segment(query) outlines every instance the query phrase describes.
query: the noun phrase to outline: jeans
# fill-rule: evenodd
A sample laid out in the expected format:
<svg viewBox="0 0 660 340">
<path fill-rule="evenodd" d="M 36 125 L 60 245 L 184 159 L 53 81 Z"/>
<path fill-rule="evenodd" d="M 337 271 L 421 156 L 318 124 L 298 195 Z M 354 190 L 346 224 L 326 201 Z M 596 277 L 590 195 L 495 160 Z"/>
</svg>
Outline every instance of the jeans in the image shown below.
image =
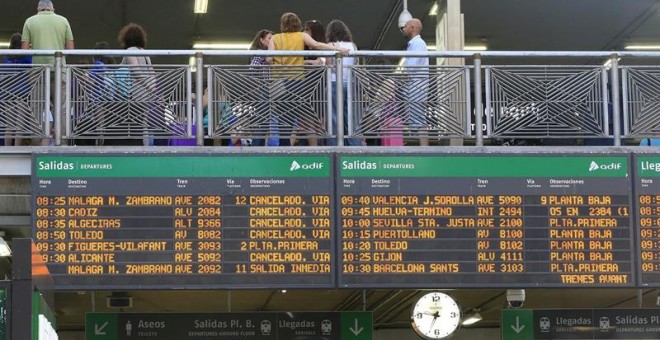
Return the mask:
<svg viewBox="0 0 660 340">
<path fill-rule="evenodd" d="M 332 134 L 336 136 L 338 124 L 337 123 L 337 107 L 336 100 L 337 82 L 333 80 L 331 84 L 332 88 L 332 95 L 331 99 L 332 109 L 331 115 L 332 125 Z M 348 111 L 347 88 L 347 83 L 343 81 L 342 91 L 343 89 L 343 118 L 344 116 L 343 129 L 345 135 L 348 131 Z M 355 138 L 344 138 L 344 145 L 349 146 L 362 146 L 362 140 Z M 327 139 L 327 146 L 337 146 L 337 138 L 334 139 Z"/>
</svg>

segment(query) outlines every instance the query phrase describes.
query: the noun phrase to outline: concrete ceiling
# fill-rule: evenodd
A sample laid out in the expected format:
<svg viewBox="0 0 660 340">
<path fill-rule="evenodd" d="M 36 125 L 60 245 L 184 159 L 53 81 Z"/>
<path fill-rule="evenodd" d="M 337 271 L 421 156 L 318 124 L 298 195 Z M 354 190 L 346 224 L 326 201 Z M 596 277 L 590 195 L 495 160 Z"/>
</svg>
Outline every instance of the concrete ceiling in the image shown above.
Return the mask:
<svg viewBox="0 0 660 340">
<path fill-rule="evenodd" d="M 197 16 L 192 13 L 193 0 L 55 0 L 57 12 L 70 20 L 78 48 L 91 48 L 96 41 L 108 41 L 115 45 L 118 31 L 127 22 L 141 23 L 149 33 L 148 49 L 189 49 L 194 41 L 249 41 L 257 30 L 264 28 L 278 30 L 280 13 L 291 11 L 298 13 L 303 20 L 316 19 L 326 23 L 335 17 L 344 20 L 352 30 L 357 44 L 363 49 L 400 50 L 405 48 L 405 41 L 390 17 L 397 18 L 401 10 L 400 0 L 284 0 L 280 1 L 246 0 L 238 1 L 210 0 L 209 14 Z M 465 16 L 465 37 L 467 43 L 486 42 L 490 50 L 621 50 L 626 42 L 647 43 L 660 41 L 660 2 L 655 0 L 462 0 L 462 10 Z M 227 291 L 207 291 L 129 292 L 134 298 L 134 307 L 129 312 L 214 312 L 263 310 L 358 310 L 362 309 L 360 292 L 352 290 L 289 291 L 285 294 L 270 290 L 233 291 L 230 305 Z M 526 308 L 577 308 L 638 307 L 637 290 L 629 289 L 598 290 L 590 289 L 528 290 Z M 410 308 L 419 291 L 376 290 L 367 292 L 367 309 L 374 311 L 375 324 L 380 327 L 408 328 Z M 111 292 L 63 292 L 56 295 L 56 308 L 59 328 L 81 330 L 84 324 L 84 312 L 107 311 L 104 298 Z M 464 290 L 458 289 L 451 292 L 465 310 L 479 306 L 485 319 L 473 327 L 498 327 L 500 309 L 506 305 L 503 289 Z M 35 13 L 36 0 L 2 0 L 0 4 L 0 40 L 6 40 L 13 32 L 20 31 L 25 18 Z M 422 17 L 425 25 L 423 36 L 429 41 L 433 40 L 436 18 L 427 15 L 433 0 L 409 0 L 409 10 L 414 16 Z M 643 306 L 649 307 L 655 304 L 655 291 L 645 290 Z M 382 44 L 376 44 L 382 34 Z"/>
<path fill-rule="evenodd" d="M 395 22 L 401 10 L 401 0 L 304 0 L 288 0 L 278 1 L 246 0 L 240 1 L 210 0 L 208 14 L 196 15 L 192 12 L 193 0 L 68 0 L 55 2 L 56 11 L 70 20 L 78 48 L 90 48 L 98 41 L 107 41 L 116 46 L 117 33 L 123 25 L 129 22 L 141 23 L 149 33 L 148 49 L 190 49 L 194 41 L 228 41 L 249 42 L 259 29 L 266 28 L 278 31 L 280 13 L 292 10 L 304 20 L 316 19 L 326 23 L 335 18 L 344 20 L 352 30 L 356 42 L 361 49 L 399 50 L 405 48 L 405 42 Z M 659 2 L 655 0 L 500 0 L 496 1 L 462 0 L 462 11 L 465 16 L 465 35 L 467 44 L 486 40 L 490 50 L 575 50 L 596 51 L 621 49 L 626 42 L 646 42 L 659 41 L 657 34 L 660 30 Z M 21 31 L 24 19 L 35 13 L 36 0 L 5 0 L 0 3 L 0 39 L 5 40 L 14 32 Z M 409 0 L 408 4 L 410 12 L 423 20 L 425 28 L 422 36 L 431 43 L 435 33 L 436 16 L 428 16 L 433 0 Z M 383 35 L 382 43 L 378 45 L 378 38 Z"/>
</svg>

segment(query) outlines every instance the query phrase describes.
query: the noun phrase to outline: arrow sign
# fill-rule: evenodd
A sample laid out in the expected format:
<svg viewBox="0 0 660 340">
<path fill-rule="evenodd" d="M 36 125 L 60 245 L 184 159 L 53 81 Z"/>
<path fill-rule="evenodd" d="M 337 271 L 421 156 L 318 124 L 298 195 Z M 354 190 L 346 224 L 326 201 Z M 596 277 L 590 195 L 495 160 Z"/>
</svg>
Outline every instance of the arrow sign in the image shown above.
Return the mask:
<svg viewBox="0 0 660 340">
<path fill-rule="evenodd" d="M 359 326 L 358 320 L 356 317 L 354 320 L 354 327 L 350 327 L 349 330 L 356 336 L 358 336 L 364 329 L 364 328 Z"/>
<path fill-rule="evenodd" d="M 341 312 L 341 338 L 338 340 L 373 340 L 373 320 L 371 312 Z"/>
<path fill-rule="evenodd" d="M 94 324 L 95 335 L 106 335 L 106 333 L 104 330 L 106 326 L 107 326 L 109 322 L 107 321 L 104 323 L 99 327 L 99 324 Z"/>
<path fill-rule="evenodd" d="M 516 317 L 516 325 L 511 325 L 511 327 L 518 335 L 525 327 L 525 325 L 520 325 L 520 319 L 517 315 Z"/>
<path fill-rule="evenodd" d="M 534 333 L 533 310 L 513 309 L 510 310 L 503 310 L 501 327 L 502 335 L 501 340 L 535 340 Z"/>
</svg>

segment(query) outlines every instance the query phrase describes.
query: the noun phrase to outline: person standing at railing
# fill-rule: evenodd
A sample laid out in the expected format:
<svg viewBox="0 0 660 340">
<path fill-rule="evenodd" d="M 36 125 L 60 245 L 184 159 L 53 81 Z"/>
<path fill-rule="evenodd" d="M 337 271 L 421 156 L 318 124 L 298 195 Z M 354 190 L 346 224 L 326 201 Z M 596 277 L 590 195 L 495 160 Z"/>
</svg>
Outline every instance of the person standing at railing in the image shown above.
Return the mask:
<svg viewBox="0 0 660 340">
<path fill-rule="evenodd" d="M 263 56 L 252 56 L 250 59 L 250 66 L 258 72 L 254 75 L 260 80 L 260 84 L 268 81 L 269 74 L 267 66 L 267 58 Z M 275 123 L 269 119 L 269 135 L 264 136 L 264 138 L 252 138 L 252 146 L 279 146 L 279 139 Z M 268 50 L 268 46 L 273 36 L 274 32 L 266 29 L 262 29 L 256 34 L 250 47 L 250 50 Z M 268 102 L 268 90 L 261 86 L 257 88 L 259 101 L 262 105 L 255 109 L 254 114 L 261 120 L 268 116 L 268 112 L 263 112 Z"/>
<path fill-rule="evenodd" d="M 149 127 L 152 122 L 152 115 L 156 109 L 150 106 L 154 103 L 154 96 L 156 89 L 154 70 L 151 65 L 151 59 L 147 56 L 125 56 L 122 60 L 121 64 L 130 66 L 130 84 L 124 81 L 117 84 L 118 92 L 127 92 L 128 98 L 121 98 L 121 108 L 109 113 L 111 115 L 135 115 L 139 117 L 110 117 L 111 121 L 119 122 L 120 128 L 128 128 L 132 134 L 136 132 L 144 133 L 143 126 Z M 120 45 L 128 50 L 143 50 L 147 42 L 147 32 L 139 25 L 131 22 L 120 30 L 118 38 Z M 107 139 L 103 145 L 149 145 L 153 139 L 146 136 L 138 138 L 134 134 L 128 138 L 120 139 Z M 133 119 L 142 120 L 139 124 L 134 123 Z M 164 105 L 160 112 L 164 113 Z"/>
<path fill-rule="evenodd" d="M 428 146 L 429 142 L 426 129 L 426 106 L 428 97 L 429 57 L 406 57 L 403 65 L 405 72 L 410 76 L 404 90 L 409 103 L 407 111 L 409 123 L 409 128 L 418 132 L 420 146 Z M 426 52 L 428 51 L 425 41 L 421 38 L 422 22 L 418 19 L 414 18 L 406 22 L 402 30 L 405 37 L 409 39 L 407 47 L 407 52 Z"/>
<path fill-rule="evenodd" d="M 73 82 L 71 86 L 80 85 L 87 87 L 86 92 L 86 104 L 82 101 L 72 106 L 73 112 L 72 119 L 76 126 L 82 126 L 83 128 L 102 129 L 106 126 L 106 120 L 110 115 L 109 113 L 114 105 L 114 96 L 117 91 L 114 74 L 114 70 L 108 68 L 107 66 L 116 64 L 115 59 L 109 56 L 103 55 L 94 55 L 91 59 L 91 66 L 89 70 L 89 83 Z M 81 138 L 75 140 L 75 145 L 80 146 L 92 146 L 97 145 L 97 139 Z M 110 45 L 104 41 L 96 43 L 93 49 L 98 50 L 106 50 L 110 49 Z"/>
<path fill-rule="evenodd" d="M 338 86 L 342 86 L 343 96 L 343 129 L 344 133 L 348 133 L 348 110 L 347 85 L 349 74 L 349 68 L 354 65 L 354 58 L 350 57 L 343 58 L 342 80 L 342 84 L 337 84 L 337 73 L 339 70 L 333 69 L 331 77 L 332 91 L 331 104 L 332 102 L 332 132 L 335 136 L 338 130 L 337 123 L 337 104 L 336 95 Z M 339 48 L 346 49 L 352 52 L 357 50 L 356 46 L 353 42 L 351 32 L 345 23 L 339 20 L 332 20 L 327 27 L 327 40 L 332 45 Z M 345 138 L 345 145 L 350 146 L 359 146 L 363 145 L 363 140 L 355 138 Z M 337 139 L 330 139 L 327 144 L 333 146 L 337 145 Z M 334 65 L 334 58 L 328 58 L 327 65 Z"/>
<path fill-rule="evenodd" d="M 274 69 L 271 74 L 273 81 L 273 94 L 272 99 L 286 104 L 288 100 L 295 99 L 296 95 L 301 91 L 304 77 L 304 58 L 300 56 L 268 57 L 268 62 L 274 64 L 275 68 L 282 67 L 280 70 Z M 340 48 L 314 40 L 309 34 L 302 32 L 302 22 L 296 14 L 288 12 L 282 15 L 280 21 L 281 33 L 275 34 L 269 44 L 269 50 L 298 51 L 303 51 L 305 46 L 318 50 L 334 50 L 339 51 L 348 56 L 349 50 Z M 279 105 L 277 109 L 280 112 L 274 113 L 280 133 L 280 146 L 291 146 L 290 135 L 298 126 L 298 117 L 282 117 L 287 112 L 294 112 L 294 114 L 308 114 L 312 111 L 312 107 L 296 107 L 294 111 L 289 105 Z"/>
<path fill-rule="evenodd" d="M 15 100 L 20 100 L 21 96 L 30 92 L 31 88 L 29 82 L 28 75 L 24 73 L 25 70 L 21 68 L 12 68 L 10 72 L 14 73 L 15 72 L 18 77 L 26 78 L 18 81 L 18 83 L 6 89 L 1 89 L 2 97 L 8 98 Z M 3 59 L 3 64 L 24 65 L 32 64 L 32 56 L 7 55 Z M 22 37 L 20 33 L 14 33 L 10 39 L 10 49 L 21 49 Z M 10 136 L 5 136 L 4 140 L 0 140 L 1 145 L 10 146 L 22 144 L 21 139 L 15 139 Z M 26 117 L 20 116 L 22 113 L 18 113 L 19 117 L 14 117 L 13 121 L 25 123 Z M 14 130 L 23 131 L 21 125 L 16 127 L 6 127 Z"/>
<path fill-rule="evenodd" d="M 310 20 L 305 23 L 303 32 L 309 34 L 315 41 L 327 43 L 325 28 L 319 20 Z M 303 63 L 307 66 L 318 66 L 325 65 L 326 59 L 327 58 L 314 56 L 306 56 Z M 300 146 L 318 146 L 318 138 L 313 134 L 308 134 L 307 139 L 303 138 L 298 138 L 297 143 Z M 321 117 L 317 113 L 322 111 L 320 110 L 318 101 L 314 106 L 315 118 L 319 118 L 319 123 L 322 127 Z M 309 47 L 305 46 L 305 50 L 309 50 Z"/>
<path fill-rule="evenodd" d="M 22 34 L 22 49 L 45 50 L 55 50 L 74 49 L 74 39 L 70 25 L 68 21 L 65 17 L 55 14 L 52 0 L 39 0 L 37 8 L 38 13 L 32 16 L 25 21 Z M 49 56 L 37 56 L 33 58 L 33 64 L 47 64 L 53 66 L 56 58 Z M 52 104 L 55 104 L 55 79 L 54 74 L 51 74 L 50 92 Z M 61 90 L 62 117 L 65 111 L 65 84 L 62 80 Z M 33 144 L 48 145 L 49 139 L 37 140 L 32 141 Z M 43 119 L 49 119 L 50 114 L 44 113 Z M 66 129 L 63 122 L 62 130 Z"/>
</svg>

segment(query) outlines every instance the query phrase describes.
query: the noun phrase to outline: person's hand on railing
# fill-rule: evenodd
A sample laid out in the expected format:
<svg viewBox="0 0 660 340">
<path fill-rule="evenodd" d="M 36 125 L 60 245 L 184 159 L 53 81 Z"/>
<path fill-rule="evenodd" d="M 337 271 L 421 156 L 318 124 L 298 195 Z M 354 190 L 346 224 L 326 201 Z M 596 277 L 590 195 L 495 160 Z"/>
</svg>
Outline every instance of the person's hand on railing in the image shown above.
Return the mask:
<svg viewBox="0 0 660 340">
<path fill-rule="evenodd" d="M 342 52 L 340 53 L 344 56 L 348 56 L 350 54 L 350 50 L 346 48 L 340 48 L 336 51 Z"/>
</svg>

